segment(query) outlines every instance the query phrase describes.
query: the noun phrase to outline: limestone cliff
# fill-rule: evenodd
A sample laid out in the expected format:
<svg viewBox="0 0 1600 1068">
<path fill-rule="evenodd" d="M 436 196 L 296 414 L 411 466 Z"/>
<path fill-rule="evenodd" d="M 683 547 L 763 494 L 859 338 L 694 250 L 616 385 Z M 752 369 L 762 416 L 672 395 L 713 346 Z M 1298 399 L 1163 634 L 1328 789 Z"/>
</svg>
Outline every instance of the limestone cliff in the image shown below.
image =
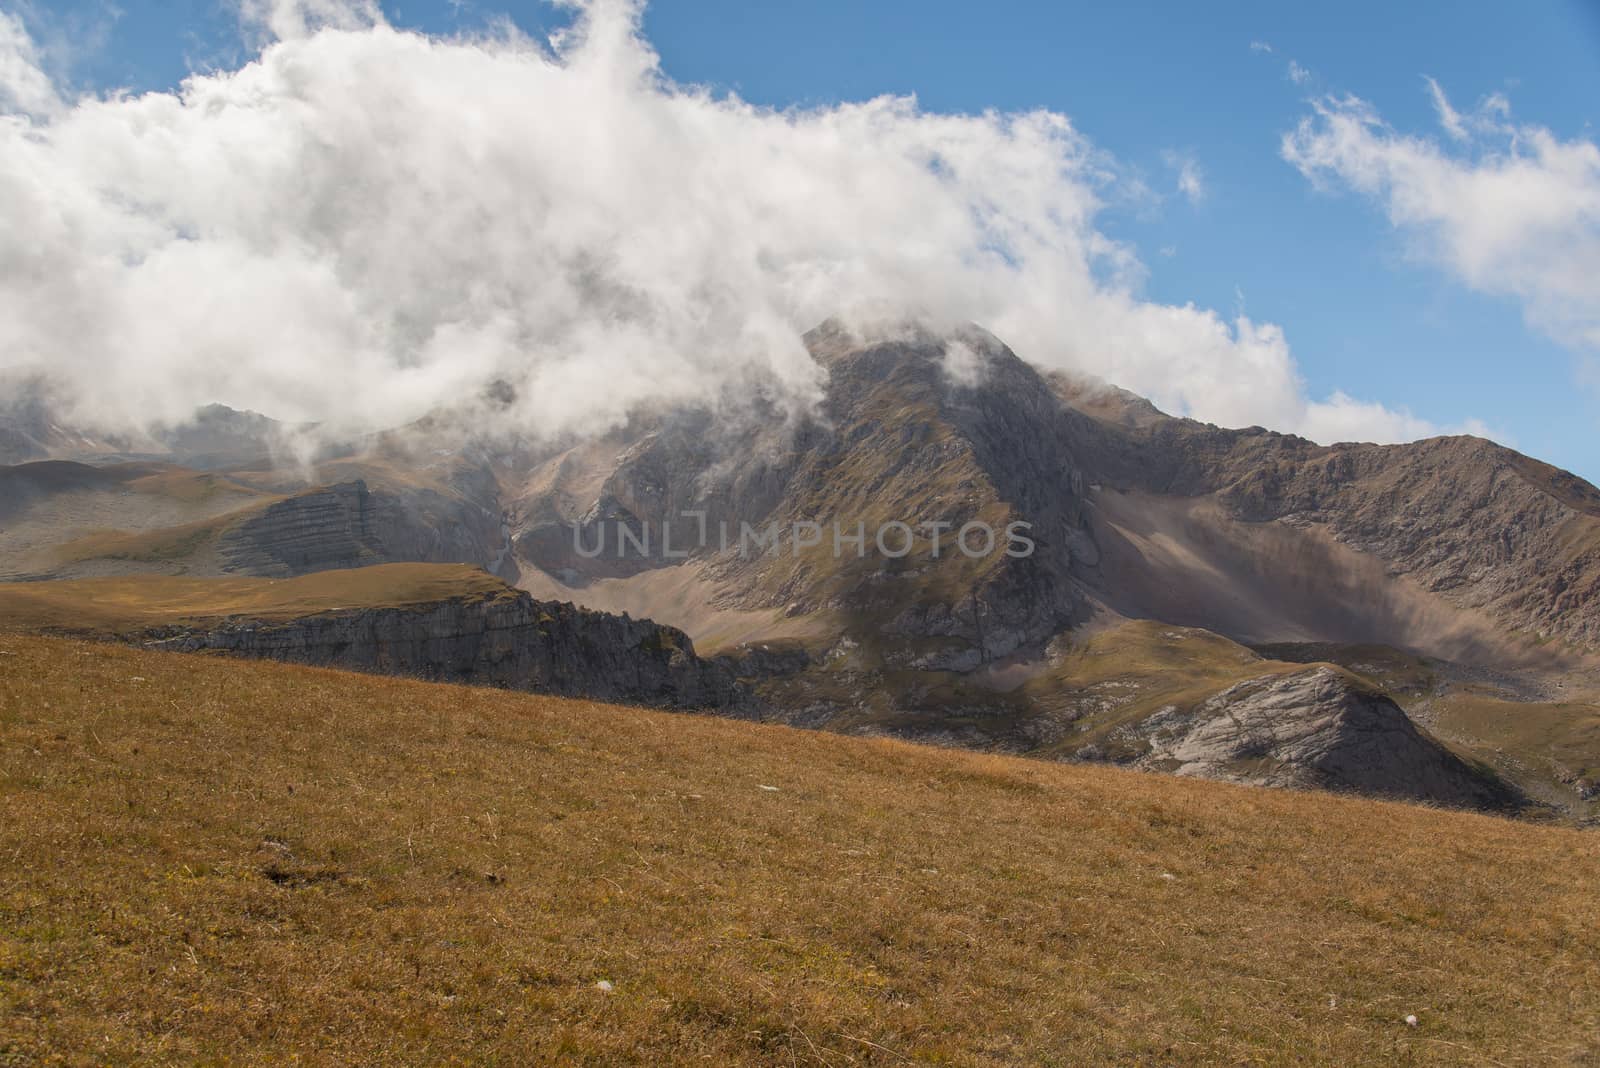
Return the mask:
<svg viewBox="0 0 1600 1068">
<path fill-rule="evenodd" d="M 326 667 L 472 683 L 597 700 L 664 707 L 732 710 L 744 704 L 745 694 L 727 665 L 698 658 L 689 639 L 680 631 L 648 621 L 583 610 L 570 604 L 536 601 L 527 594 L 506 592 L 411 606 L 365 608 L 328 612 L 280 621 L 236 618 L 148 632 L 144 641 L 153 648 L 180 651 L 212 651 Z"/>
</svg>

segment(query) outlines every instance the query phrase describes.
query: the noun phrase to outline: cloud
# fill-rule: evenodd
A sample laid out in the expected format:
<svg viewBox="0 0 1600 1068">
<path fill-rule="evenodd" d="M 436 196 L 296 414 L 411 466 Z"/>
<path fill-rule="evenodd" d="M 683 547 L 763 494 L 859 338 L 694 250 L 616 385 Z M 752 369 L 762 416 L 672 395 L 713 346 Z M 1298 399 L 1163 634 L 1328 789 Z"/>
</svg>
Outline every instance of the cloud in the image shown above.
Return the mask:
<svg viewBox="0 0 1600 1068">
<path fill-rule="evenodd" d="M 1424 78 L 1441 126 L 1447 134 L 1457 141 L 1467 141 L 1469 137 L 1466 123 L 1460 113 L 1455 110 L 1437 81 L 1431 77 Z"/>
<path fill-rule="evenodd" d="M 1338 390 L 1325 401 L 1308 405 L 1302 432 L 1311 439 L 1324 442 L 1381 440 L 1386 437 L 1409 439 L 1430 436 L 1439 432 L 1433 424 L 1413 416 L 1407 411 L 1394 412 L 1378 404 L 1358 401 Z M 1489 432 L 1481 422 L 1474 421 L 1461 429 L 1466 432 L 1487 436 Z"/>
<path fill-rule="evenodd" d="M 1600 147 L 1586 139 L 1562 140 L 1546 128 L 1513 123 L 1508 102 L 1498 94 L 1488 97 L 1471 113 L 1456 112 L 1436 82 L 1426 80 L 1442 128 L 1454 146 L 1396 131 L 1366 102 L 1354 97 L 1326 97 L 1313 102 L 1313 112 L 1282 139 L 1282 156 L 1319 187 L 1351 189 L 1381 205 L 1417 257 L 1437 265 L 1477 292 L 1518 299 L 1530 324 L 1560 342 L 1583 351 L 1600 350 Z"/>
<path fill-rule="evenodd" d="M 391 28 L 372 2 L 248 0 L 242 12 L 259 50 L 239 68 L 192 76 L 177 91 L 59 98 L 14 21 L 0 27 L 6 109 L 0 124 L 0 372 L 48 374 L 77 398 L 72 416 L 109 428 L 177 420 L 212 400 L 345 430 L 396 424 L 478 396 L 496 379 L 513 386 L 517 401 L 495 417 L 525 435 L 604 429 L 644 403 L 704 402 L 758 388 L 801 411 L 817 398 L 822 372 L 807 356 L 798 333 L 830 316 L 915 315 L 983 323 L 1035 363 L 1102 374 L 1176 412 L 1224 423 L 1391 440 L 1426 431 L 1401 413 L 1308 398 L 1278 326 L 1142 298 L 1143 264 L 1097 224 L 1132 181 L 1060 113 L 939 115 L 904 97 L 777 111 L 668 79 L 641 33 L 638 5 L 598 0 L 576 7 L 571 27 L 544 43 L 508 27 L 472 37 L 432 37 Z"/>
<path fill-rule="evenodd" d="M 1197 204 L 1207 196 L 1203 170 L 1191 154 L 1168 150 L 1163 153 L 1163 160 L 1168 167 L 1176 172 L 1175 187 L 1191 204 Z"/>
<path fill-rule="evenodd" d="M 300 39 L 323 29 L 360 30 L 383 25 L 385 21 L 377 0 L 238 0 L 241 23 L 261 36 L 264 41 Z"/>
<path fill-rule="evenodd" d="M 1310 80 L 1311 72 L 1291 58 L 1287 65 L 1287 74 L 1290 80 L 1297 85 L 1303 85 Z"/>
<path fill-rule="evenodd" d="M 1261 40 L 1251 40 L 1249 47 L 1252 52 L 1268 54 L 1272 54 L 1274 50 L 1273 46 L 1269 43 Z"/>
<path fill-rule="evenodd" d="M 0 9 L 0 111 L 25 115 L 47 116 L 60 110 L 63 104 L 50 78 L 44 74 L 38 49 L 20 18 Z"/>
</svg>

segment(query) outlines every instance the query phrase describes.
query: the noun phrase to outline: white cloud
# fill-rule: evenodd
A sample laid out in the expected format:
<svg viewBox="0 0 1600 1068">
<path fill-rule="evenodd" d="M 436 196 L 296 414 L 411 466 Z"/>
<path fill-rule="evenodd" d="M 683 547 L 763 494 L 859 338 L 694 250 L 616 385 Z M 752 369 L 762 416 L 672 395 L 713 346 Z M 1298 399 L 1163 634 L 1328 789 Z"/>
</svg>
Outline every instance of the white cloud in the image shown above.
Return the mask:
<svg viewBox="0 0 1600 1068">
<path fill-rule="evenodd" d="M 52 114 L 63 106 L 51 80 L 43 73 L 38 49 L 19 17 L 0 10 L 0 113 L 8 112 L 41 116 Z"/>
<path fill-rule="evenodd" d="M 639 31 L 639 8 L 623 0 L 593 0 L 549 47 L 508 29 L 475 38 L 432 38 L 389 28 L 372 2 L 248 0 L 246 18 L 269 42 L 242 68 L 191 77 L 178 92 L 87 97 L 62 105 L 12 22 L 0 44 L 9 111 L 0 123 L 0 372 L 47 371 L 76 390 L 79 416 L 114 425 L 177 419 L 211 400 L 344 428 L 401 423 L 504 378 L 519 390 L 509 417 L 531 434 L 605 426 L 641 403 L 704 400 L 760 382 L 801 406 L 815 398 L 819 375 L 797 335 L 829 315 L 881 312 L 979 321 L 1037 363 L 1100 373 L 1178 414 L 1341 437 L 1405 438 L 1428 428 L 1374 406 L 1309 401 L 1278 326 L 1142 299 L 1138 258 L 1096 226 L 1102 203 L 1126 192 L 1116 167 L 1058 113 L 951 115 L 924 112 L 908 97 L 779 112 L 669 81 Z"/>
<path fill-rule="evenodd" d="M 1466 141 L 1469 136 L 1465 120 L 1453 107 L 1442 89 L 1432 77 L 1424 78 L 1442 128 L 1455 140 Z"/>
<path fill-rule="evenodd" d="M 1407 411 L 1394 412 L 1378 404 L 1358 401 L 1341 391 L 1337 391 L 1325 401 L 1311 404 L 1306 413 L 1302 433 L 1311 439 L 1324 442 L 1381 440 L 1398 438 L 1403 440 L 1429 436 L 1440 432 L 1433 424 L 1413 416 Z M 1460 431 L 1487 436 L 1488 430 L 1481 422 L 1473 421 Z"/>
<path fill-rule="evenodd" d="M 1191 154 L 1168 150 L 1163 153 L 1163 160 L 1168 167 L 1176 172 L 1175 179 L 1175 189 L 1192 204 L 1197 204 L 1206 197 L 1204 173 L 1200 165 Z"/>
<path fill-rule="evenodd" d="M 1513 124 L 1505 97 L 1492 95 L 1470 114 L 1457 113 L 1435 82 L 1427 82 L 1443 130 L 1458 145 L 1453 151 L 1433 139 L 1403 134 L 1388 126 L 1368 103 L 1353 97 L 1315 100 L 1313 112 L 1282 140 L 1282 156 L 1318 185 L 1347 187 L 1379 203 L 1419 257 L 1436 264 L 1476 291 L 1519 299 L 1530 324 L 1559 341 L 1582 350 L 1600 349 L 1600 149 L 1591 139 L 1562 140 L 1543 127 Z"/>
<path fill-rule="evenodd" d="M 1304 85 L 1311 78 L 1311 72 L 1291 58 L 1287 65 L 1287 74 L 1291 81 L 1298 85 Z"/>
<path fill-rule="evenodd" d="M 1274 52 L 1274 48 L 1270 43 L 1260 40 L 1252 40 L 1249 47 L 1252 52 L 1270 54 Z"/>
<path fill-rule="evenodd" d="M 288 40 L 302 38 L 322 29 L 353 30 L 367 29 L 383 24 L 384 19 L 377 0 L 238 0 L 240 17 L 245 26 L 265 35 L 265 40 Z"/>
</svg>

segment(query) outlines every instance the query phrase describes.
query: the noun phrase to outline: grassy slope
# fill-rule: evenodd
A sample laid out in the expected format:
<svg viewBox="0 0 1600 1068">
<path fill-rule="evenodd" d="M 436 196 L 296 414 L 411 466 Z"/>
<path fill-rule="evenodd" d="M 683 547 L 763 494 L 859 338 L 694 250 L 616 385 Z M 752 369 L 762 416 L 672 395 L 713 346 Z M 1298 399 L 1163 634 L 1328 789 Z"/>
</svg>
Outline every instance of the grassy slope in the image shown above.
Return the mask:
<svg viewBox="0 0 1600 1068">
<path fill-rule="evenodd" d="M 1590 701 L 1534 703 L 1506 701 L 1467 687 L 1439 698 L 1429 710 L 1436 731 L 1456 741 L 1461 749 L 1478 755 L 1529 789 L 1560 798 L 1574 814 L 1591 820 L 1600 815 L 1600 801 L 1581 802 L 1570 788 L 1551 788 L 1551 784 L 1567 784 L 1576 779 L 1600 782 L 1600 705 Z"/>
<path fill-rule="evenodd" d="M 87 531 L 48 550 L 45 554 L 53 568 L 102 559 L 142 563 L 173 563 L 183 561 L 214 545 L 220 535 L 246 517 L 283 498 L 269 495 L 218 473 L 198 472 L 174 467 L 126 481 L 127 490 L 204 509 L 216 502 L 236 506 L 214 515 L 206 515 L 193 521 L 142 530 L 103 529 Z"/>
<path fill-rule="evenodd" d="M 112 560 L 136 563 L 177 563 L 192 559 L 203 550 L 213 547 L 221 535 L 238 521 L 241 513 L 236 512 L 183 524 L 137 532 L 109 529 L 88 532 L 49 550 L 46 555 L 51 568 L 62 568 L 95 560 Z M 240 510 L 246 515 L 258 509 L 254 506 Z"/>
<path fill-rule="evenodd" d="M 602 1063 L 981 1064 L 1118 1062 L 1547 1063 L 1600 1055 L 1600 839 L 1574 831 L 1396 805 L 989 756 L 500 692 L 0 634 L 0 1063 L 30 1063 L 56 1050 L 68 1061 L 260 1059 Z"/>
<path fill-rule="evenodd" d="M 7 572 L 38 575 L 82 572 L 81 565 L 104 561 L 181 570 L 205 558 L 223 533 L 237 523 L 280 499 L 222 474 L 160 464 L 134 463 L 94 467 L 68 462 L 48 461 L 0 469 L 0 498 L 19 487 L 27 487 L 19 514 L 5 517 L 14 526 L 4 555 Z"/>
<path fill-rule="evenodd" d="M 511 592 L 505 584 L 473 565 L 404 563 L 318 573 L 290 579 L 240 578 L 193 578 L 149 575 L 41 582 L 0 584 L 0 625 L 81 633 L 124 633 L 196 619 L 244 615 L 265 619 L 281 619 L 340 609 L 420 604 L 461 596 Z"/>
<path fill-rule="evenodd" d="M 1306 666 L 1261 658 L 1246 647 L 1214 633 L 1198 628 L 1174 626 L 1151 620 L 1137 620 L 1098 632 L 1071 646 L 1053 669 L 1025 683 L 1024 690 L 1043 710 L 1076 716 L 1078 729 L 1054 750 L 1068 753 L 1092 742 L 1116 753 L 1129 747 L 1112 741 L 1115 729 L 1144 720 L 1168 704 L 1188 710 L 1238 682 L 1302 670 Z M 1137 755 L 1146 749 L 1141 743 L 1122 755 Z"/>
</svg>

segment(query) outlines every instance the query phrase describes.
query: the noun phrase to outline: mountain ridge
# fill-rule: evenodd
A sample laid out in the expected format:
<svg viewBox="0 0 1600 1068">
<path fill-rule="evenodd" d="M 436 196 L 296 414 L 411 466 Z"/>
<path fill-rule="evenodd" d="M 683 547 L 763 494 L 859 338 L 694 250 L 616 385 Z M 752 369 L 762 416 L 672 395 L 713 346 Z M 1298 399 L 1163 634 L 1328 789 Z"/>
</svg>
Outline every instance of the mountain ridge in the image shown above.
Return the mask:
<svg viewBox="0 0 1600 1068">
<path fill-rule="evenodd" d="M 548 442 L 480 437 L 462 412 L 348 442 L 289 468 L 252 463 L 93 490 L 72 485 L 21 504 L 0 539 L 0 572 L 38 578 L 125 574 L 282 575 L 384 562 L 460 562 L 487 568 L 538 597 L 658 621 L 734 662 L 767 716 L 791 723 L 1069 757 L 1089 756 L 1109 729 L 1134 733 L 1115 759 L 1148 765 L 1161 740 L 1160 695 L 1183 716 L 1225 717 L 1216 695 L 1300 670 L 1195 640 L 1206 655 L 1175 654 L 1161 627 L 1249 645 L 1325 645 L 1330 651 L 1376 644 L 1436 663 L 1445 708 L 1487 708 L 1479 698 L 1538 704 L 1542 718 L 1600 697 L 1600 490 L 1481 438 L 1448 437 L 1395 446 L 1317 443 L 1257 428 L 1230 430 L 1170 416 L 1126 390 L 1062 372 L 1040 371 L 982 328 L 899 324 L 862 337 L 833 320 L 804 336 L 826 379 L 817 408 L 799 416 L 758 393 L 739 404 L 641 411 L 599 435 Z M 1558 760 L 1523 750 L 1503 759 L 1478 731 L 1443 742 L 1561 807 L 1573 793 L 1529 766 L 1586 782 L 1600 749 L 1582 741 Z M 196 462 L 281 432 L 262 417 L 212 409 L 175 443 L 204 450 Z M 938 551 L 927 526 L 1027 532 L 1028 553 Z M 1308 688 L 1293 714 L 1307 724 L 1334 713 L 1345 697 Z M 1081 650 L 1106 644 L 1126 670 L 1085 682 Z M 779 535 L 775 550 L 742 551 L 745 528 Z M 1433 696 L 1407 691 L 1396 710 L 1426 714 Z M 872 537 L 899 524 L 907 551 L 891 552 Z M 1515 681 L 1485 696 L 1474 689 L 1487 677 Z M 115 480 L 117 465 L 100 456 L 94 479 Z M 31 477 L 28 467 L 0 471 L 0 480 Z M 146 527 L 107 532 L 130 517 Z"/>
</svg>

